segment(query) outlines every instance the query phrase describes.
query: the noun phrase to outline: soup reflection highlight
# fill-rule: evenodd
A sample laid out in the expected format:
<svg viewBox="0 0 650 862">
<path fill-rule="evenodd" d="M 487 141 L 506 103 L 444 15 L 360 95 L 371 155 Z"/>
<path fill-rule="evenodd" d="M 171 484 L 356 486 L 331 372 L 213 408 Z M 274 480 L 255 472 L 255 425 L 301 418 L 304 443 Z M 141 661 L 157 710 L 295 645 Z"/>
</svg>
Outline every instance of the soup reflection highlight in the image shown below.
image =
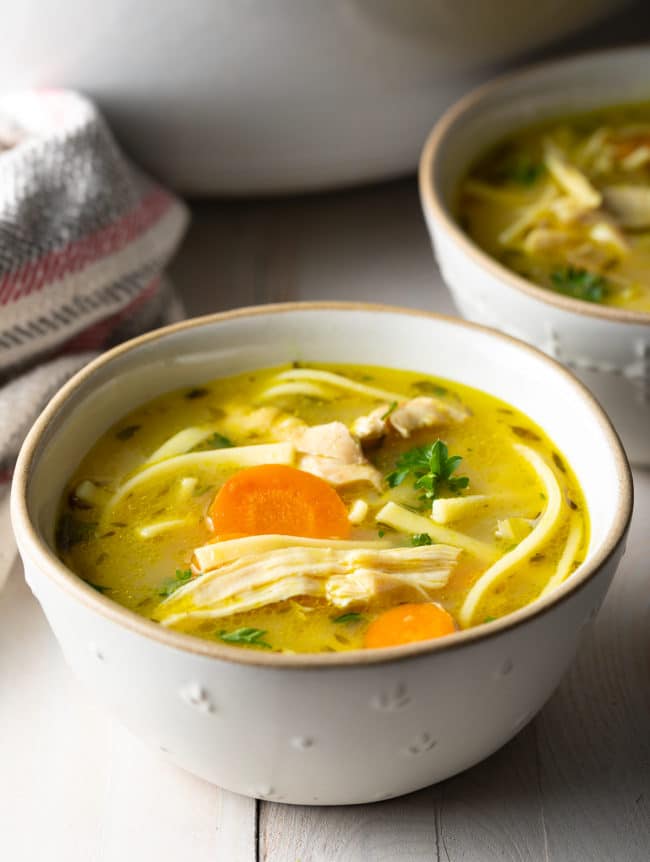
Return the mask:
<svg viewBox="0 0 650 862">
<path fill-rule="evenodd" d="M 297 364 L 255 371 L 163 395 L 129 414 L 108 431 L 84 458 L 67 487 L 58 521 L 57 550 L 62 560 L 97 591 L 161 625 L 242 648 L 291 652 L 323 652 L 391 646 L 448 635 L 459 629 L 488 623 L 525 605 L 559 585 L 583 560 L 588 541 L 588 519 L 581 492 L 568 464 L 542 430 L 516 409 L 478 390 L 417 373 L 370 367 Z"/>
</svg>

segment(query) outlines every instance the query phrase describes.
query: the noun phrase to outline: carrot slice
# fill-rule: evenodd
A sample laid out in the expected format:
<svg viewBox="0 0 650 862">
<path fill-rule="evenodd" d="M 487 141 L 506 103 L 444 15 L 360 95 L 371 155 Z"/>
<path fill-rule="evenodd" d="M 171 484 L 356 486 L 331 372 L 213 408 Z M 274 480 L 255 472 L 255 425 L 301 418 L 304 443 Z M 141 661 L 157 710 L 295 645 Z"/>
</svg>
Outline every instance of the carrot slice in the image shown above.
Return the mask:
<svg viewBox="0 0 650 862">
<path fill-rule="evenodd" d="M 287 465 L 268 464 L 243 469 L 227 480 L 212 502 L 209 512 L 214 532 L 220 536 L 229 534 L 252 535 L 279 534 L 315 538 L 348 538 L 350 530 L 346 507 L 336 491 L 321 478 Z"/>
<path fill-rule="evenodd" d="M 366 632 L 364 642 L 365 648 L 376 648 L 400 645 L 440 637 L 454 632 L 456 627 L 452 616 L 437 603 L 411 603 L 397 606 L 383 613 L 371 623 Z"/>
</svg>

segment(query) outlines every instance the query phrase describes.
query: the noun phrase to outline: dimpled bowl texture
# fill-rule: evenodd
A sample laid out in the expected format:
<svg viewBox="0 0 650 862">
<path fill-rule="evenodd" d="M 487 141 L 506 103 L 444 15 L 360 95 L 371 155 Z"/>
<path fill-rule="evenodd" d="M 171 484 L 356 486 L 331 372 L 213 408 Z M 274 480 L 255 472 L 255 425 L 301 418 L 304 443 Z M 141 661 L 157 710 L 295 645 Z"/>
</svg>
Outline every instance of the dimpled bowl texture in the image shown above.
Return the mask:
<svg viewBox="0 0 650 862">
<path fill-rule="evenodd" d="M 12 518 L 29 585 L 41 604 L 71 668 L 100 702 L 145 742 L 182 767 L 239 794 L 300 804 L 349 804 L 389 798 L 437 782 L 480 761 L 517 733 L 537 712 L 555 688 L 576 651 L 580 636 L 599 608 L 621 556 L 631 508 L 631 484 L 626 458 L 606 417 L 585 389 L 557 364 L 523 344 L 480 327 L 424 313 L 364 305 L 297 304 L 255 308 L 197 319 L 144 336 L 105 354 L 77 375 L 50 403 L 25 441 L 16 470 L 12 492 Z M 544 427 L 576 471 L 590 510 L 592 533 L 587 561 L 553 595 L 499 621 L 437 640 L 401 648 L 318 655 L 282 655 L 212 643 L 162 628 L 117 605 L 82 582 L 57 560 L 53 547 L 56 510 L 64 485 L 83 454 L 120 416 L 161 392 L 291 360 L 376 364 L 431 373 L 480 388 L 518 406 Z"/>
<path fill-rule="evenodd" d="M 571 299 L 535 285 L 504 267 L 476 246 L 454 220 L 454 202 L 459 183 L 475 159 L 503 136 L 541 120 L 611 105 L 650 100 L 650 80 L 646 73 L 650 63 L 650 47 L 633 48 L 595 53 L 560 62 L 544 64 L 500 78 L 469 94 L 443 116 L 427 140 L 420 162 L 420 191 L 423 208 L 439 266 L 460 312 L 470 320 L 492 326 L 533 344 L 571 368 L 599 399 L 620 434 L 631 462 L 650 464 L 650 315 Z"/>
</svg>

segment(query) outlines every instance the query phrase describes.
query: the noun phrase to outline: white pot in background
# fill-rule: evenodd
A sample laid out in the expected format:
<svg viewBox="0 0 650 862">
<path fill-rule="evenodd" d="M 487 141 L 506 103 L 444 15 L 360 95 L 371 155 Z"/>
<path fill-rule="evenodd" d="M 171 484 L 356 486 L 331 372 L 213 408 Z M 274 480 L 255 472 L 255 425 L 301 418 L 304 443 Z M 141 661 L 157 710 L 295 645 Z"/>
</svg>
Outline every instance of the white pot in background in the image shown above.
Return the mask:
<svg viewBox="0 0 650 862">
<path fill-rule="evenodd" d="M 369 180 L 413 170 L 427 130 L 443 108 L 489 73 L 604 16 L 621 5 L 613 0 L 549 0 L 537 5 L 524 0 L 496 0 L 468 5 L 444 0 L 160 0 L 22 0 L 3 4 L 0 89 L 40 85 L 78 88 L 98 100 L 125 146 L 142 165 L 164 181 L 189 194 L 272 192 L 314 189 Z"/>
</svg>

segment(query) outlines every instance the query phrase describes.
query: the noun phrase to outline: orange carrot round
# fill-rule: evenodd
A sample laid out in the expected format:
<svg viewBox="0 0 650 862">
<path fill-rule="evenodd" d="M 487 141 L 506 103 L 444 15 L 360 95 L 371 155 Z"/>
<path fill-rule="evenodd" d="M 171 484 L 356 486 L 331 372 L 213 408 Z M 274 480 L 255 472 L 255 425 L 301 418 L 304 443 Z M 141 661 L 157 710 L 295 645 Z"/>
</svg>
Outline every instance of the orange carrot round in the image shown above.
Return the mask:
<svg viewBox="0 0 650 862">
<path fill-rule="evenodd" d="M 453 618 L 446 610 L 436 603 L 411 603 L 397 606 L 383 613 L 371 623 L 366 632 L 364 642 L 365 648 L 376 648 L 400 645 L 440 637 L 451 633 L 456 630 Z"/>
<path fill-rule="evenodd" d="M 209 512 L 214 532 L 219 535 L 230 534 L 251 535 L 280 534 L 314 538 L 349 538 L 350 528 L 346 508 L 336 491 L 322 479 L 299 469 L 284 465 L 262 465 L 241 470 L 226 481 L 213 500 Z"/>
</svg>

